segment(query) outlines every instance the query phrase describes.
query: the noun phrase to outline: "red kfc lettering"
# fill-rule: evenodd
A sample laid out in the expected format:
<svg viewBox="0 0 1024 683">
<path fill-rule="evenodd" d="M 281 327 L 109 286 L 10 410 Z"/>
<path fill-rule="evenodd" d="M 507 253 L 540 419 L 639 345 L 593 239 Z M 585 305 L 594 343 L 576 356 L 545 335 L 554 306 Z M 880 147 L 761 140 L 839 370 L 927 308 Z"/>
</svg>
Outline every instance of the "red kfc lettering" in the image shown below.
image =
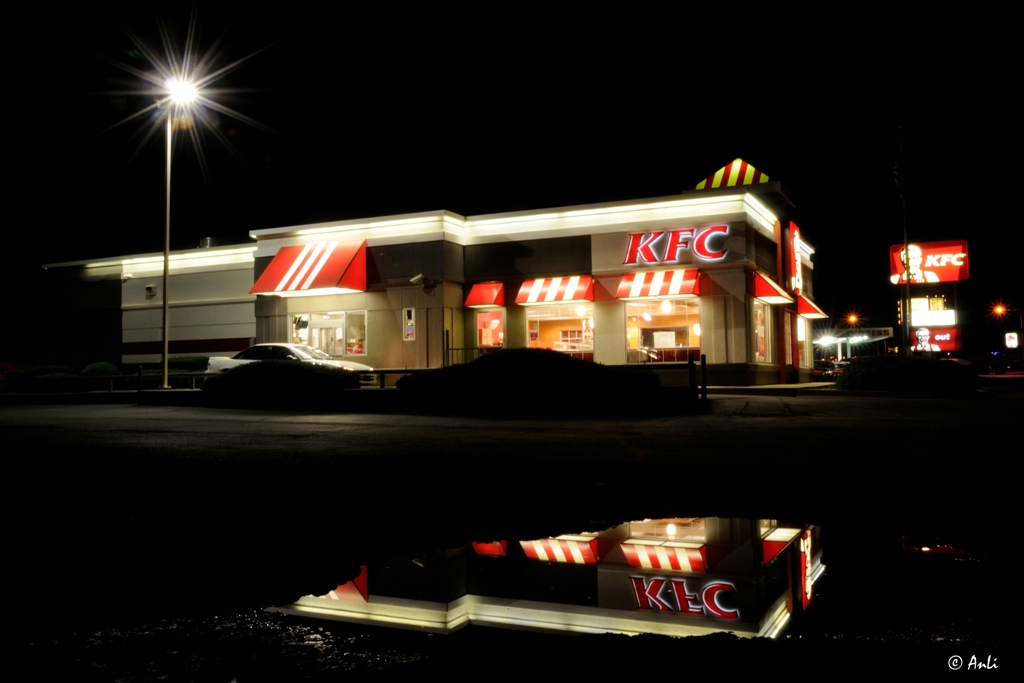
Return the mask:
<svg viewBox="0 0 1024 683">
<path fill-rule="evenodd" d="M 718 594 L 724 591 L 731 592 L 735 592 L 734 588 L 731 584 L 723 583 L 712 583 L 705 586 L 702 592 L 701 599 L 706 609 L 711 613 L 719 617 L 727 619 L 734 619 L 738 618 L 738 610 L 734 609 L 729 609 L 718 604 Z"/>
<path fill-rule="evenodd" d="M 723 592 L 735 593 L 735 588 L 732 584 L 724 582 L 715 582 L 707 584 L 698 594 L 689 592 L 684 579 L 672 579 L 670 583 L 675 599 L 675 605 L 661 595 L 667 580 L 663 578 L 647 578 L 633 575 L 630 579 L 639 609 L 657 611 L 676 612 L 692 615 L 712 615 L 727 619 L 739 619 L 739 610 L 719 604 L 719 594 Z"/>
<path fill-rule="evenodd" d="M 720 260 L 726 255 L 727 250 L 713 252 L 709 250 L 708 242 L 711 237 L 718 234 L 728 234 L 728 226 L 722 226 L 714 226 L 706 229 L 699 233 L 694 240 L 692 250 L 698 257 L 708 260 Z"/>
<path fill-rule="evenodd" d="M 638 264 L 638 258 L 646 262 L 654 263 L 658 260 L 652 249 L 652 244 L 662 236 L 664 232 L 651 232 L 653 233 L 631 234 L 626 257 L 623 264 Z"/>
<path fill-rule="evenodd" d="M 665 252 L 664 262 L 673 262 L 679 260 L 679 251 L 683 249 L 689 249 L 690 243 L 688 239 L 685 240 L 681 238 L 692 238 L 694 234 L 694 229 L 688 229 L 676 230 L 669 232 L 669 240 Z"/>
<path fill-rule="evenodd" d="M 702 606 L 697 599 L 697 594 L 688 592 L 686 588 L 685 581 L 680 579 L 671 580 L 672 589 L 676 596 L 679 609 L 677 610 L 682 613 L 696 615 L 703 615 L 703 610 Z"/>
<path fill-rule="evenodd" d="M 674 611 L 670 605 L 661 599 L 658 595 L 665 583 L 666 579 L 655 578 L 646 583 L 643 577 L 630 577 L 637 600 L 640 609 L 656 609 L 660 611 Z"/>
</svg>

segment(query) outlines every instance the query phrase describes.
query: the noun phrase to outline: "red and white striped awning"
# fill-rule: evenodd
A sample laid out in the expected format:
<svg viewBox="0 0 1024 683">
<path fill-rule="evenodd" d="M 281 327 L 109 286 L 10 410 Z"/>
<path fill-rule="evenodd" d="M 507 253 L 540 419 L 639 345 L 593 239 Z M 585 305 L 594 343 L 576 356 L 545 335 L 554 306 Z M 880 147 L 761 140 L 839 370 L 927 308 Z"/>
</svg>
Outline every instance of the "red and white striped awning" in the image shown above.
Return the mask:
<svg viewBox="0 0 1024 683">
<path fill-rule="evenodd" d="M 666 298 L 670 297 L 699 296 L 699 272 L 695 270 L 666 270 L 629 273 L 622 277 L 616 295 L 618 299 Z"/>
<path fill-rule="evenodd" d="M 366 241 L 346 242 L 332 241 L 285 247 L 281 248 L 251 289 L 249 293 L 288 297 L 343 293 L 362 292 L 366 290 Z"/>
<path fill-rule="evenodd" d="M 826 319 L 828 316 L 812 301 L 802 294 L 797 296 L 797 312 L 799 316 L 811 319 Z"/>
<path fill-rule="evenodd" d="M 504 305 L 504 291 L 503 284 L 499 282 L 487 282 L 473 285 L 465 302 L 464 306 L 468 308 L 500 307 Z"/>
<path fill-rule="evenodd" d="M 516 304 L 523 305 L 533 305 L 574 302 L 581 301 L 593 301 L 593 277 L 585 275 L 546 279 L 528 280 L 522 286 L 516 298 Z"/>
<path fill-rule="evenodd" d="M 354 579 L 344 584 L 339 585 L 322 597 L 333 600 L 355 602 L 368 602 L 367 565 L 361 565 L 361 573 Z"/>
<path fill-rule="evenodd" d="M 793 302 L 793 298 L 781 287 L 769 278 L 759 272 L 753 272 L 753 293 L 755 298 L 763 303 L 772 304 L 784 304 Z"/>
<path fill-rule="evenodd" d="M 766 564 L 773 559 L 801 533 L 801 529 L 776 528 L 767 536 L 762 541 L 762 561 Z"/>
<path fill-rule="evenodd" d="M 688 573 L 702 573 L 706 571 L 705 546 L 697 544 L 678 542 L 631 540 L 621 543 L 621 548 L 629 566 L 638 568 L 672 570 Z"/>
<path fill-rule="evenodd" d="M 567 536 L 529 541 L 519 541 L 527 557 L 532 559 L 556 562 L 582 564 L 596 564 L 598 560 L 598 537 L 584 536 Z"/>
</svg>

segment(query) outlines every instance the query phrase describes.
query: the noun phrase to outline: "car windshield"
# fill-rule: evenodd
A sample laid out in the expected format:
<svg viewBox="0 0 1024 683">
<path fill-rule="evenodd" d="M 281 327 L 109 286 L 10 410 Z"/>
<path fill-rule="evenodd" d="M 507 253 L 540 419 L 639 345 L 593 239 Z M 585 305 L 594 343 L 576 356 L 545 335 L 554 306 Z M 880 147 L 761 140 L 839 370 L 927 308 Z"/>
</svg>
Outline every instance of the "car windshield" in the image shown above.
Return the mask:
<svg viewBox="0 0 1024 683">
<path fill-rule="evenodd" d="M 309 346 L 301 345 L 293 345 L 294 351 L 304 359 L 308 360 L 312 359 L 319 360 L 333 360 L 332 356 L 318 349 Z"/>
</svg>

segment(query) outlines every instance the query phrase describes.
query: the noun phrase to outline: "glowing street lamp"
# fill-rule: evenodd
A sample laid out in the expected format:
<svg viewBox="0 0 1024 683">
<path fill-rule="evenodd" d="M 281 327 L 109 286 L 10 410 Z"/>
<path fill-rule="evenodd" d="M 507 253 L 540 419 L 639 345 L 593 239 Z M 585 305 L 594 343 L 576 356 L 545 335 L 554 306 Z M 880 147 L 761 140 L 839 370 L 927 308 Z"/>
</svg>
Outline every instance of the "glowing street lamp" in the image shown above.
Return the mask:
<svg viewBox="0 0 1024 683">
<path fill-rule="evenodd" d="M 194 143 L 201 152 L 201 137 L 193 123 L 210 122 L 209 111 L 215 111 L 263 130 L 271 132 L 266 126 L 209 98 L 218 91 L 212 86 L 223 77 L 237 69 L 260 50 L 215 70 L 213 56 L 195 56 L 197 20 L 195 9 L 189 26 L 185 52 L 181 53 L 171 45 L 168 32 L 162 29 L 164 52 L 153 49 L 135 36 L 131 37 L 137 51 L 152 64 L 153 70 L 149 72 L 108 59 L 112 65 L 142 79 L 152 86 L 139 91 L 121 92 L 116 94 L 135 94 L 154 98 L 151 104 L 109 127 L 108 130 L 148 115 L 157 110 L 164 110 L 166 117 L 166 162 L 165 185 L 166 200 L 163 278 L 162 388 L 169 388 L 168 373 L 169 338 L 169 267 L 170 233 L 170 194 L 173 130 L 176 122 L 181 123 L 179 129 L 189 129 Z M 153 116 L 154 126 L 158 126 L 159 116 Z M 204 163 L 200 152 L 200 164 Z"/>
<path fill-rule="evenodd" d="M 187 114 L 192 104 L 199 96 L 197 87 L 189 80 L 172 77 L 165 80 L 164 85 L 167 94 L 165 108 L 167 113 L 166 130 L 166 155 L 165 196 L 166 202 L 163 262 L 162 329 L 162 388 L 166 389 L 170 388 L 168 374 L 169 338 L 169 273 L 171 182 L 172 143 L 174 119 Z"/>
</svg>

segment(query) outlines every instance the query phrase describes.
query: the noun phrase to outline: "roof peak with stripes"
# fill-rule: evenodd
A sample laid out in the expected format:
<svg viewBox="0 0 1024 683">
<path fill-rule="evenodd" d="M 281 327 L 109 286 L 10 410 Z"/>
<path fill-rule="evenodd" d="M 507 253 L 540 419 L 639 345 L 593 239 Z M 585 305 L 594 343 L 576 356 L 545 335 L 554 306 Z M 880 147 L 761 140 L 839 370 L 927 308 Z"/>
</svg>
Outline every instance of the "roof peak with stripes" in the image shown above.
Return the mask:
<svg viewBox="0 0 1024 683">
<path fill-rule="evenodd" d="M 713 189 L 761 184 L 769 182 L 769 177 L 756 169 L 750 164 L 741 159 L 737 158 L 716 172 L 700 182 L 692 189 L 696 190 Z"/>
</svg>

